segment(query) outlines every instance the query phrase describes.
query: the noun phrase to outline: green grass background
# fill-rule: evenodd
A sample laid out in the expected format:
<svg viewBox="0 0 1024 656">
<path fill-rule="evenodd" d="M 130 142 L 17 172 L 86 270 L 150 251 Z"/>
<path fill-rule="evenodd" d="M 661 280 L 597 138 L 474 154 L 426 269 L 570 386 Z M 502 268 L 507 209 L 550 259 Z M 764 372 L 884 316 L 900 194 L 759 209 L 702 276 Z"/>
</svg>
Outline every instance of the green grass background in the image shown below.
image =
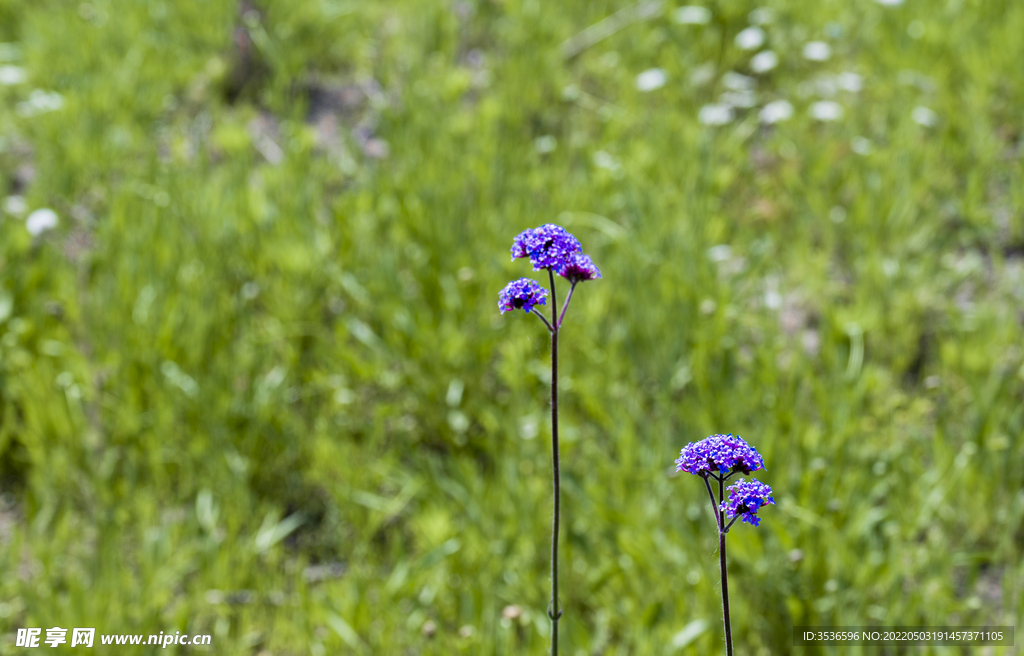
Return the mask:
<svg viewBox="0 0 1024 656">
<path fill-rule="evenodd" d="M 800 650 L 791 646 L 792 625 L 1019 625 L 1024 611 L 1024 175 L 1024 4 L 1014 0 L 768 1 L 776 19 L 764 28 L 781 65 L 756 79 L 757 103 L 785 97 L 796 107 L 793 119 L 765 128 L 752 107 L 721 128 L 700 125 L 697 111 L 720 95 L 727 71 L 753 74 L 734 40 L 756 3 L 714 1 L 709 25 L 677 25 L 670 2 L 567 59 L 560 44 L 628 5 L 613 2 L 265 0 L 258 2 L 0 0 L 0 66 L 18 66 L 25 80 L 0 87 L 0 197 L 23 197 L 0 215 L 0 654 L 13 654 L 16 627 L 96 627 L 99 633 L 209 632 L 215 654 L 537 654 L 546 650 L 550 523 L 549 351 L 541 323 L 520 313 L 499 315 L 496 292 L 531 267 L 508 259 L 512 236 L 525 228 L 556 221 L 576 234 L 605 276 L 577 291 L 561 341 L 564 654 L 723 654 L 716 539 L 699 479 L 672 472 L 679 448 L 714 432 L 737 432 L 762 451 L 777 504 L 730 533 L 730 578 L 737 654 L 892 653 L 869 649 Z M 843 119 L 824 124 L 807 112 L 844 70 L 863 76 L 861 92 L 837 91 Z M 25 213 L 53 207 L 61 224 L 36 238 L 26 230 Z M 640 93 L 635 76 L 653 66 L 665 70 L 665 87 Z M 809 39 L 829 42 L 832 58 L 810 63 L 800 54 Z M 61 108 L 43 111 L 30 100 L 34 91 L 60 93 Z M 919 105 L 936 113 L 931 127 L 911 119 Z M 957 654 L 957 648 L 932 647 L 914 653 Z"/>
</svg>

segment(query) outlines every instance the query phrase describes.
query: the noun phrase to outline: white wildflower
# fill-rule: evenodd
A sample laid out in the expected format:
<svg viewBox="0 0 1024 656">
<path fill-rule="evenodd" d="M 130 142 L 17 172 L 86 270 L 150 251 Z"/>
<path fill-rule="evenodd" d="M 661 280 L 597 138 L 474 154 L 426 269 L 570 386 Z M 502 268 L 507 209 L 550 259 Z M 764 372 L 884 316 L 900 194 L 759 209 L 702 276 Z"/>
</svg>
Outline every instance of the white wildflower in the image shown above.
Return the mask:
<svg viewBox="0 0 1024 656">
<path fill-rule="evenodd" d="M 12 195 L 5 199 L 3 208 L 5 213 L 17 216 L 21 216 L 27 211 L 28 207 L 24 198 L 19 195 Z"/>
<path fill-rule="evenodd" d="M 557 145 L 557 141 L 555 137 L 551 135 L 544 135 L 534 139 L 534 147 L 537 152 L 543 154 L 549 153 L 554 151 Z"/>
<path fill-rule="evenodd" d="M 4 66 L 0 66 L 0 85 L 15 85 L 20 84 L 26 80 L 26 74 L 24 69 L 20 67 L 11 65 L 6 65 Z"/>
<path fill-rule="evenodd" d="M 714 262 L 723 262 L 729 260 L 732 256 L 731 247 L 727 244 L 721 244 L 709 248 L 707 254 L 710 260 Z"/>
<path fill-rule="evenodd" d="M 28 100 L 19 103 L 17 108 L 20 115 L 27 117 L 52 111 L 60 110 L 64 103 L 63 98 L 58 92 L 49 92 L 37 89 L 30 93 Z"/>
<path fill-rule="evenodd" d="M 872 145 L 869 139 L 862 136 L 856 136 L 851 139 L 851 149 L 856 153 L 863 156 L 869 154 L 872 149 Z"/>
<path fill-rule="evenodd" d="M 826 43 L 822 41 L 812 41 L 805 44 L 803 51 L 803 57 L 808 60 L 813 61 L 824 61 L 830 58 L 831 54 L 831 47 Z"/>
<path fill-rule="evenodd" d="M 844 72 L 836 76 L 836 81 L 839 87 L 846 91 L 854 93 L 861 91 L 863 84 L 862 76 L 852 72 Z"/>
<path fill-rule="evenodd" d="M 710 10 L 700 6 L 682 6 L 675 10 L 673 17 L 674 21 L 679 24 L 696 24 L 701 25 L 709 23 L 712 16 Z"/>
<path fill-rule="evenodd" d="M 751 23 L 755 25 L 766 25 L 774 21 L 775 17 L 774 10 L 768 7 L 761 7 L 753 10 L 749 13 L 748 18 Z"/>
<path fill-rule="evenodd" d="M 756 85 L 756 81 L 754 78 L 730 71 L 723 75 L 722 80 L 723 85 L 728 89 L 736 91 L 749 91 L 754 89 Z"/>
<path fill-rule="evenodd" d="M 26 228 L 31 235 L 36 236 L 55 228 L 58 224 L 58 216 L 52 209 L 46 208 L 41 208 L 32 212 L 26 219 Z"/>
<path fill-rule="evenodd" d="M 735 43 L 740 49 L 747 50 L 753 50 L 759 48 L 764 44 L 766 36 L 764 31 L 759 27 L 753 26 L 745 29 L 738 33 L 735 38 Z"/>
<path fill-rule="evenodd" d="M 772 124 L 786 120 L 792 117 L 794 110 L 792 104 L 785 100 L 776 100 L 765 105 L 760 112 L 760 117 L 761 121 L 768 124 Z"/>
<path fill-rule="evenodd" d="M 918 106 L 913 109 L 911 113 L 912 119 L 921 126 L 928 127 L 934 127 L 938 122 L 938 115 L 932 110 L 923 106 Z"/>
<path fill-rule="evenodd" d="M 642 92 L 647 92 L 655 90 L 664 86 L 667 80 L 667 74 L 662 68 L 651 68 L 639 74 L 636 79 L 635 83 L 638 90 Z"/>
<path fill-rule="evenodd" d="M 843 110 L 842 106 L 835 102 L 829 101 L 819 101 L 811 105 L 809 112 L 812 117 L 821 121 L 835 121 L 840 119 L 843 115 Z"/>
<path fill-rule="evenodd" d="M 766 50 L 759 53 L 752 58 L 750 62 L 751 70 L 757 73 L 765 73 L 777 67 L 779 59 L 776 53 L 770 50 Z"/>
<path fill-rule="evenodd" d="M 698 115 L 698 119 L 702 124 L 712 126 L 723 125 L 731 122 L 734 118 L 733 109 L 731 106 L 724 104 L 708 104 L 701 108 Z"/>
</svg>

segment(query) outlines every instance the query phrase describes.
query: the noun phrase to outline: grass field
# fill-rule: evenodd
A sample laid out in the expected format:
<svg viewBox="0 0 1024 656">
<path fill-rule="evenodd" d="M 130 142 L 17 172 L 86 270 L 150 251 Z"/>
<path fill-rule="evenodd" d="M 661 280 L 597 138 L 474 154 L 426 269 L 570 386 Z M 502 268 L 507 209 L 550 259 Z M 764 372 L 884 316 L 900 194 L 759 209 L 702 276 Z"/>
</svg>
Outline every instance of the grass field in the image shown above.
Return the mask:
<svg viewBox="0 0 1024 656">
<path fill-rule="evenodd" d="M 98 633 L 208 633 L 212 647 L 68 649 L 61 653 L 369 654 L 541 654 L 546 648 L 550 518 L 549 350 L 545 330 L 534 318 L 497 312 L 497 291 L 530 267 L 508 259 L 512 238 L 523 229 L 554 221 L 575 233 L 604 275 L 577 291 L 561 340 L 564 655 L 723 654 L 716 540 L 700 480 L 673 472 L 680 448 L 713 432 L 737 432 L 763 453 L 775 499 L 758 528 L 738 524 L 729 541 L 733 632 L 739 654 L 892 653 L 874 649 L 795 650 L 793 625 L 1022 625 L 1024 592 L 1024 4 L 1016 0 L 797 1 L 711 2 L 704 12 L 656 2 L 246 0 L 238 2 L 0 1 L 0 654 L 14 654 L 18 627 L 95 627 Z M 929 647 L 914 653 L 959 654 L 957 647 Z"/>
</svg>

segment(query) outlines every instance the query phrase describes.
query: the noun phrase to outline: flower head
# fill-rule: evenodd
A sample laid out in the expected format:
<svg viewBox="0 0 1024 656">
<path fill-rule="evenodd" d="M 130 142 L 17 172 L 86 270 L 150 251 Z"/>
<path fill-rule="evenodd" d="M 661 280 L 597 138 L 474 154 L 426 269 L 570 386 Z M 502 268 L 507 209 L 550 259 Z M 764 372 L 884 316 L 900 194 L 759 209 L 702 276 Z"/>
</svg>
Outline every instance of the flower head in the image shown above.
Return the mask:
<svg viewBox="0 0 1024 656">
<path fill-rule="evenodd" d="M 700 475 L 715 472 L 724 475 L 731 471 L 741 471 L 747 475 L 756 470 L 764 468 L 763 457 L 739 436 L 714 434 L 696 443 L 690 443 L 681 450 L 681 455 L 675 462 L 677 470 Z"/>
<path fill-rule="evenodd" d="M 56 228 L 59 222 L 58 216 L 52 209 L 46 208 L 41 208 L 32 212 L 26 219 L 26 228 L 31 235 L 37 236 L 49 230 Z"/>
<path fill-rule="evenodd" d="M 598 279 L 602 277 L 599 269 L 595 266 L 590 257 L 579 253 L 572 253 L 565 260 L 556 270 L 558 274 L 566 278 L 574 284 L 582 281 Z"/>
<path fill-rule="evenodd" d="M 511 251 L 513 260 L 524 257 L 530 257 L 534 270 L 553 269 L 557 270 L 570 254 L 582 252 L 580 242 L 562 227 L 552 224 L 546 224 L 537 228 L 525 230 L 515 238 Z"/>
<path fill-rule="evenodd" d="M 730 518 L 741 515 L 741 521 L 757 526 L 760 520 L 756 515 L 759 508 L 767 504 L 775 504 L 772 494 L 772 490 L 769 486 L 754 479 L 747 481 L 741 478 L 727 488 L 729 495 L 728 500 L 722 503 L 720 509 Z"/>
<path fill-rule="evenodd" d="M 535 281 L 526 277 L 506 284 L 500 293 L 499 307 L 502 313 L 518 309 L 522 309 L 527 312 L 531 311 L 535 305 L 544 305 L 548 292 Z"/>
</svg>

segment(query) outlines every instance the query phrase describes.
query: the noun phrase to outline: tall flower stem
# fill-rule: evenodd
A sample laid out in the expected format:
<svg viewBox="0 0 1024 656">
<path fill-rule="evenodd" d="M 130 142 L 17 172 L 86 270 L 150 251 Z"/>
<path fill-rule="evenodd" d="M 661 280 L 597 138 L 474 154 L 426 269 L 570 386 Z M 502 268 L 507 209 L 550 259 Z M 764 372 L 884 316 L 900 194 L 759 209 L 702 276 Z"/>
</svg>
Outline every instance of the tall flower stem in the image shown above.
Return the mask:
<svg viewBox="0 0 1024 656">
<path fill-rule="evenodd" d="M 727 656 L 733 656 L 732 642 L 728 591 L 726 551 L 726 535 L 728 530 L 735 521 L 735 517 L 727 526 L 724 522 L 726 513 L 722 509 L 722 503 L 724 499 L 724 483 L 728 476 L 716 476 L 712 474 L 702 475 L 713 507 L 713 511 L 719 534 L 719 543 L 722 589 L 724 625 L 727 651 Z M 709 476 L 719 482 L 719 496 L 717 504 L 709 480 Z"/>
<path fill-rule="evenodd" d="M 756 513 L 764 504 L 774 504 L 771 488 L 755 479 L 748 481 L 741 479 L 728 488 L 730 499 L 725 501 L 725 482 L 738 473 L 750 475 L 752 471 L 765 469 L 763 458 L 744 439 L 730 433 L 712 435 L 696 443 L 690 443 L 682 449 L 680 456 L 675 462 L 677 471 L 683 471 L 700 476 L 703 481 L 712 505 L 712 511 L 719 536 L 722 601 L 727 656 L 733 656 L 733 649 L 729 602 L 726 535 L 738 519 L 756 526 L 760 523 Z M 717 502 L 709 478 L 718 482 L 718 497 Z M 725 524 L 726 517 L 733 517 L 729 523 Z"/>
<path fill-rule="evenodd" d="M 553 516 L 551 564 L 552 594 L 551 605 L 548 612 L 552 627 L 551 656 L 558 656 L 558 621 L 562 614 L 558 601 L 558 550 L 560 507 L 560 477 L 558 423 L 558 371 L 557 367 L 558 359 L 557 355 L 559 324 L 554 273 L 549 269 L 553 331 L 551 330 L 552 364 L 551 385 L 552 431 L 553 485 Z"/>
<path fill-rule="evenodd" d="M 727 572 L 726 543 L 727 528 L 724 523 L 725 517 L 725 511 L 721 510 L 724 499 L 724 478 L 718 478 L 719 486 L 719 494 L 718 517 L 721 576 L 724 622 L 727 656 L 732 656 L 733 652 L 730 617 Z"/>
</svg>

